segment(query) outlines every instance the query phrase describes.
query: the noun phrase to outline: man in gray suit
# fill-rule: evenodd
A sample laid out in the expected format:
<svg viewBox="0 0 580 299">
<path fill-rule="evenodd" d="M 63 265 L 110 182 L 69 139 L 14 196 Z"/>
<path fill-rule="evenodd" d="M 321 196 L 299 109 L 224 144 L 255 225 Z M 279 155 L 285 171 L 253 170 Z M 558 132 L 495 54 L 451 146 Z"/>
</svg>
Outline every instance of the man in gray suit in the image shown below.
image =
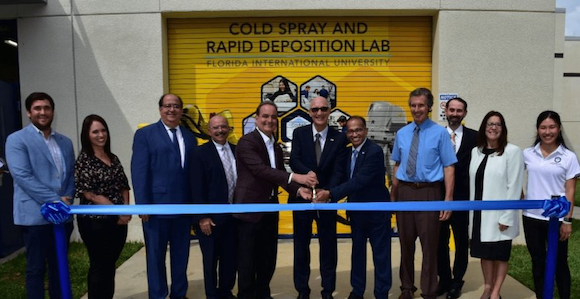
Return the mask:
<svg viewBox="0 0 580 299">
<path fill-rule="evenodd" d="M 47 202 L 61 201 L 67 204 L 72 204 L 74 192 L 74 154 L 72 142 L 69 138 L 54 131 L 51 127 L 54 115 L 54 101 L 48 94 L 36 92 L 29 95 L 25 101 L 26 111 L 32 124 L 8 136 L 6 144 L 6 156 L 14 182 L 14 223 L 22 228 L 26 252 L 27 263 L 26 278 L 27 298 L 44 298 L 44 284 L 45 264 L 48 263 L 49 293 L 51 298 L 61 298 L 59 285 L 56 253 L 52 226 L 43 217 L 40 211 L 41 205 Z M 65 224 L 68 238 L 73 227 L 72 218 Z"/>
</svg>

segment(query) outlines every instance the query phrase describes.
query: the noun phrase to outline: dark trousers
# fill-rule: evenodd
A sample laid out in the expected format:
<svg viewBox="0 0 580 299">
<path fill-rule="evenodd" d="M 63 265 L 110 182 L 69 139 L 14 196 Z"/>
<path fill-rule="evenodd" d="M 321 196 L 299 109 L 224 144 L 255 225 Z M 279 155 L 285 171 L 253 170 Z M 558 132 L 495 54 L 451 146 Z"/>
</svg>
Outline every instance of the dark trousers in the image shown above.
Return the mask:
<svg viewBox="0 0 580 299">
<path fill-rule="evenodd" d="M 378 299 L 386 299 L 392 285 L 391 252 L 391 230 L 390 226 L 391 212 L 349 212 L 352 234 L 351 279 L 352 293 L 362 298 L 366 289 L 367 240 L 370 242 L 372 250 L 374 267 L 374 297 Z"/>
<path fill-rule="evenodd" d="M 439 212 L 397 212 L 397 226 L 399 231 L 399 235 L 401 250 L 401 258 L 400 277 L 402 285 L 400 290 L 413 292 L 417 289 L 414 285 L 414 265 L 415 243 L 418 236 L 421 243 L 423 255 L 421 274 L 421 296 L 425 298 L 436 298 L 438 285 L 437 272 L 437 254 L 440 229 Z M 399 184 L 397 197 L 398 201 L 420 201 L 441 200 L 441 186 L 437 184 L 432 186 L 421 188 L 416 188 L 403 184 Z"/>
<path fill-rule="evenodd" d="M 549 222 L 524 216 L 523 221 L 524 231 L 528 250 L 531 256 L 533 277 L 534 281 L 536 297 L 539 299 L 543 299 L 545 270 L 546 264 L 547 242 Z M 558 244 L 555 279 L 559 294 L 560 299 L 570 299 L 571 275 L 567 260 L 568 254 L 568 240 L 564 241 L 559 241 Z"/>
<path fill-rule="evenodd" d="M 310 294 L 309 284 L 310 272 L 310 244 L 312 236 L 312 222 L 316 221 L 318 232 L 318 236 L 320 247 L 319 253 L 320 265 L 322 293 L 323 297 L 330 295 L 334 292 L 336 285 L 337 249 L 336 222 L 336 211 L 302 211 L 293 213 L 294 243 L 294 282 L 296 290 L 302 294 Z"/>
<path fill-rule="evenodd" d="M 200 229 L 196 229 L 203 257 L 203 264 L 205 293 L 207 299 L 226 299 L 232 295 L 232 290 L 235 284 L 236 272 L 236 255 L 237 253 L 234 220 L 231 216 L 227 216 L 228 220 L 221 224 L 212 227 L 212 232 L 209 236 L 202 233 Z"/>
<path fill-rule="evenodd" d="M 49 294 L 51 298 L 61 298 L 62 294 L 60 288 L 59 276 L 54 232 L 53 225 L 36 225 L 34 226 L 20 226 L 22 230 L 26 252 L 26 258 L 27 262 L 26 271 L 26 286 L 27 298 L 31 299 L 44 298 L 45 291 L 44 284 L 44 277 L 46 270 L 46 266 L 48 263 Z M 65 225 L 66 240 L 69 240 L 73 229 L 73 223 L 68 221 Z"/>
<path fill-rule="evenodd" d="M 158 216 L 150 216 L 148 221 L 143 221 L 143 226 L 146 251 L 147 271 L 149 298 L 154 299 L 166 298 L 168 294 L 167 278 L 166 271 L 166 257 L 167 247 L 169 243 L 171 274 L 171 298 L 186 296 L 188 285 L 187 274 L 187 270 L 190 248 L 191 217 L 187 216 L 166 217 Z"/>
<path fill-rule="evenodd" d="M 118 217 L 113 217 L 101 219 L 93 219 L 86 217 L 77 217 L 79 231 L 88 253 L 90 261 L 90 266 L 88 274 L 88 297 L 91 299 L 100 299 L 113 298 L 115 287 L 115 282 L 116 262 L 120 255 L 124 247 L 127 235 L 127 225 L 117 225 Z"/>
<path fill-rule="evenodd" d="M 270 298 L 271 294 L 269 285 L 274 273 L 276 266 L 278 235 L 278 224 L 279 216 L 277 212 L 275 213 L 264 213 L 262 218 L 256 223 L 239 220 L 237 229 L 238 235 L 238 299 L 263 299 Z"/>
<path fill-rule="evenodd" d="M 463 278 L 466 272 L 468 264 L 469 238 L 468 234 L 469 218 L 469 213 L 461 211 L 454 211 L 449 219 L 441 224 L 438 253 L 438 265 L 439 285 L 447 290 L 453 285 L 457 286 L 462 285 Z M 450 229 L 452 227 L 455 246 L 455 258 L 453 268 L 453 278 L 450 264 L 449 249 Z"/>
</svg>

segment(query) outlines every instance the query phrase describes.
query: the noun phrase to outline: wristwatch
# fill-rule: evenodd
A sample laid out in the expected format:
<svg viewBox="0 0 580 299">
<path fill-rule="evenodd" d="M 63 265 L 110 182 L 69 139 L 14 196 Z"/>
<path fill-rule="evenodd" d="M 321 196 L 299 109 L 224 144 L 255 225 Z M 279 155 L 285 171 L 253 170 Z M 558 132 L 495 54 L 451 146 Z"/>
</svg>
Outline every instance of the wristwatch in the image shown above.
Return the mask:
<svg viewBox="0 0 580 299">
<path fill-rule="evenodd" d="M 572 218 L 563 218 L 563 223 L 567 224 L 571 224 L 572 222 Z"/>
</svg>

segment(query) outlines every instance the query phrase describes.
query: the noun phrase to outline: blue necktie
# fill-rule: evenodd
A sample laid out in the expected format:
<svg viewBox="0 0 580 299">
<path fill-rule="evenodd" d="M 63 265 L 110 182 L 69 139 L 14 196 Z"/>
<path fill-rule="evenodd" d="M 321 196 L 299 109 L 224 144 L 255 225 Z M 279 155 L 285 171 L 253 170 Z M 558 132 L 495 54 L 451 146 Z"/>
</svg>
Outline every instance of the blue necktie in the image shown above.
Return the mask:
<svg viewBox="0 0 580 299">
<path fill-rule="evenodd" d="M 178 155 L 180 164 L 181 167 L 181 153 L 178 140 L 177 135 L 176 133 L 177 129 L 173 128 L 169 130 L 171 131 L 173 136 L 173 140 L 172 141 L 177 150 Z"/>
<path fill-rule="evenodd" d="M 358 150 L 355 149 L 352 153 L 350 167 L 350 178 L 352 178 L 356 163 L 356 160 L 358 156 Z"/>
<path fill-rule="evenodd" d="M 410 149 L 409 156 L 407 163 L 406 174 L 407 174 L 409 178 L 414 177 L 416 173 L 416 168 L 418 151 L 419 137 L 419 132 L 420 130 L 418 126 L 415 126 L 413 137 Z"/>
</svg>

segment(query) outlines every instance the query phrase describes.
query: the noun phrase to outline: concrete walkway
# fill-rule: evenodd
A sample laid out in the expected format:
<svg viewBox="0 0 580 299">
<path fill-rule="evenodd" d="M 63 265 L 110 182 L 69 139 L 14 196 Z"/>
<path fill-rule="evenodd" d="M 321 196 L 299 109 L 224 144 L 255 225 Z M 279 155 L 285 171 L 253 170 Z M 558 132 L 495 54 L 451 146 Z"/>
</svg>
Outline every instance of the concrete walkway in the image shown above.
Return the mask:
<svg viewBox="0 0 580 299">
<path fill-rule="evenodd" d="M 115 298 L 132 298 L 143 299 L 147 298 L 147 291 L 145 253 L 144 247 L 117 270 Z M 293 249 L 292 240 L 279 240 L 277 268 L 271 284 L 272 296 L 276 299 L 295 299 L 297 295 L 293 285 Z M 339 239 L 338 249 L 339 257 L 337 272 L 337 288 L 334 294 L 335 299 L 342 299 L 347 298 L 351 290 L 350 283 L 350 266 L 351 244 L 350 239 Z M 192 241 L 188 270 L 189 286 L 187 296 L 191 299 L 205 299 L 204 293 L 201 252 L 197 241 Z M 483 280 L 480 265 L 478 259 L 470 259 L 463 289 L 463 299 L 479 299 L 483 291 Z M 508 276 L 503 286 L 502 297 L 508 299 L 531 299 L 535 297 L 533 292 L 512 278 Z M 392 242 L 393 286 L 389 294 L 389 298 L 398 298 L 400 291 L 399 269 L 400 255 L 400 248 L 398 239 L 393 237 Z M 312 290 L 312 298 L 319 298 L 320 284 L 318 254 L 318 241 L 314 239 L 311 246 L 312 256 L 312 270 L 310 286 Z M 365 294 L 366 298 L 373 298 L 372 292 L 373 286 L 373 269 L 369 245 L 367 276 L 367 289 Z M 418 242 L 417 247 L 415 270 L 416 286 L 419 287 L 421 254 Z M 415 293 L 415 298 L 420 298 L 420 290 Z"/>
</svg>

